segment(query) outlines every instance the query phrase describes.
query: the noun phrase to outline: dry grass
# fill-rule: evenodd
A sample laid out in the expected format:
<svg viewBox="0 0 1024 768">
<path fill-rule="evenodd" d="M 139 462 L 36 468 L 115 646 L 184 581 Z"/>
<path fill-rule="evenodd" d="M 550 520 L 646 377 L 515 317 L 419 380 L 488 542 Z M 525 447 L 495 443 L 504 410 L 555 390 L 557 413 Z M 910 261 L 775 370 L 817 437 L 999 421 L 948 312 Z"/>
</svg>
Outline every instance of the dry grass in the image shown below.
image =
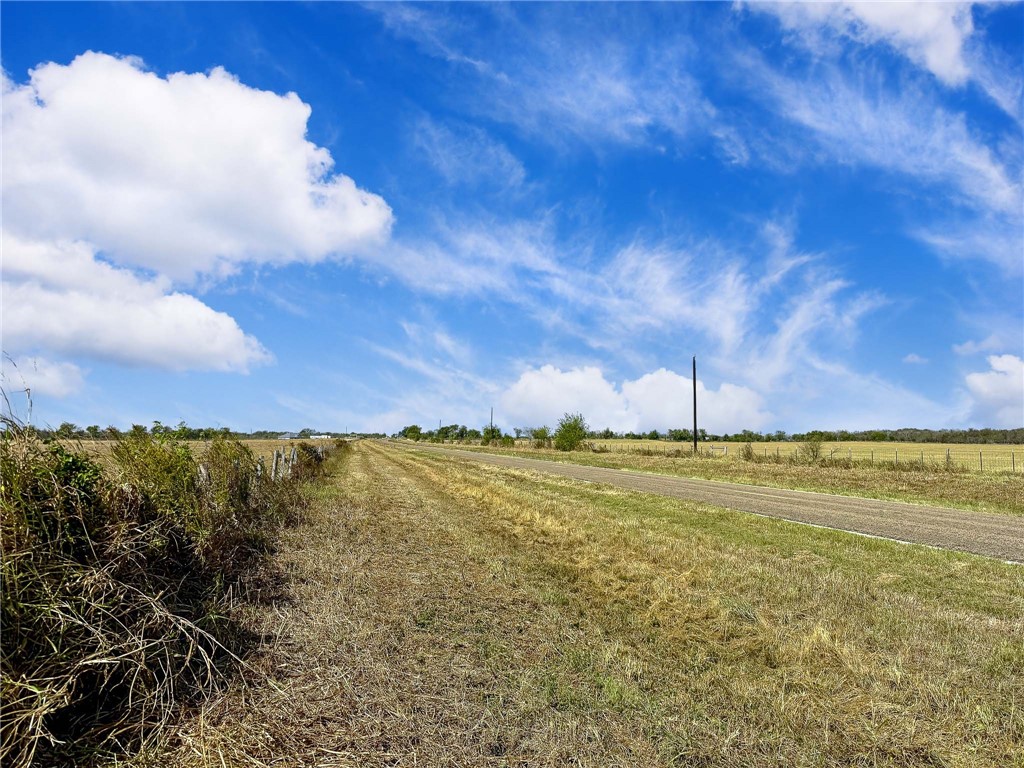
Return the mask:
<svg viewBox="0 0 1024 768">
<path fill-rule="evenodd" d="M 787 461 L 778 462 L 746 461 L 736 455 L 694 458 L 686 452 L 671 457 L 660 453 L 595 453 L 588 451 L 561 452 L 548 449 L 483 447 L 457 444 L 455 448 L 604 467 L 626 469 L 710 480 L 719 480 L 765 486 L 922 503 L 1018 515 L 1024 515 L 1024 475 L 1009 473 L 950 471 L 939 465 L 920 467 L 869 466 L 859 463 L 850 464 L 840 459 L 814 465 Z"/>
<path fill-rule="evenodd" d="M 9 765 L 87 765 L 138 746 L 158 732 L 181 704 L 195 700 L 234 668 L 249 636 L 234 616 L 239 594 L 257 595 L 272 584 L 268 558 L 280 526 L 297 520 L 297 483 L 314 475 L 322 457 L 305 455 L 287 480 L 274 481 L 260 471 L 252 453 L 238 443 L 219 439 L 207 445 L 198 457 L 190 447 L 172 440 L 133 435 L 111 445 L 103 464 L 62 443 L 43 443 L 30 432 L 7 420 L 0 439 L 0 516 L 3 643 L 0 670 L 3 709 L 0 760 Z"/>
<path fill-rule="evenodd" d="M 292 578 L 292 599 L 251 617 L 270 643 L 257 665 L 266 676 L 264 683 L 234 690 L 178 730 L 175 742 L 137 762 L 173 766 L 701 765 L 706 766 L 1010 766 L 1024 764 L 1024 571 L 983 558 L 907 546 L 564 479 L 363 444 L 353 454 L 335 486 L 317 491 L 315 520 L 289 533 L 281 558 Z"/>
</svg>

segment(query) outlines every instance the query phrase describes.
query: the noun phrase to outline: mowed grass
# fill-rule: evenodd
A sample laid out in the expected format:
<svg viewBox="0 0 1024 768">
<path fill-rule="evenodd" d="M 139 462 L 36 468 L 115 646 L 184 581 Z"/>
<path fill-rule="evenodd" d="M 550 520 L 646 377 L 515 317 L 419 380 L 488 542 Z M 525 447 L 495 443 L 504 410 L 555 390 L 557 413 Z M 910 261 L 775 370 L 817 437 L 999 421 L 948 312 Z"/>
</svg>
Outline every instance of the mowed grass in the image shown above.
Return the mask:
<svg viewBox="0 0 1024 768">
<path fill-rule="evenodd" d="M 280 557 L 291 576 L 292 599 L 255 616 L 256 629 L 272 640 L 258 666 L 266 680 L 224 697 L 180 729 L 177 741 L 147 758 L 152 765 L 489 766 L 635 765 L 764 766 L 1021 766 L 1024 757 L 1024 569 L 988 559 L 877 540 L 592 484 L 362 442 L 349 456 L 335 483 L 319 490 L 312 521 L 291 533 Z"/>
<path fill-rule="evenodd" d="M 738 456 L 740 446 L 728 456 L 695 457 L 685 452 L 678 456 L 670 456 L 659 453 L 594 452 L 586 450 L 567 452 L 526 447 L 506 448 L 457 444 L 446 447 L 570 463 L 782 488 L 903 501 L 1024 516 L 1024 474 L 956 471 L 949 471 L 940 465 L 910 466 L 847 464 L 841 461 L 812 464 L 795 462 L 747 461 Z"/>
</svg>

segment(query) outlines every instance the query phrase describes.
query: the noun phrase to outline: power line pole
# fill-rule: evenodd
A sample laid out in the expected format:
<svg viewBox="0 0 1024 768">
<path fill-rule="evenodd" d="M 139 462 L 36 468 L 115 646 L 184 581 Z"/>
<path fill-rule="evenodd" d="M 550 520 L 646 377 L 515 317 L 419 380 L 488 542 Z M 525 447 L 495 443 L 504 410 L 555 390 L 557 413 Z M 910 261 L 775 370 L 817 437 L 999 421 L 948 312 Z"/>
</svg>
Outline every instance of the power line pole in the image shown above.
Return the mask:
<svg viewBox="0 0 1024 768">
<path fill-rule="evenodd" d="M 696 365 L 696 357 L 693 356 L 692 364 L 693 396 L 693 452 L 696 457 L 698 447 L 697 412 L 697 388 Z"/>
<path fill-rule="evenodd" d="M 493 407 L 491 407 L 490 412 L 490 434 L 493 435 Z"/>
</svg>

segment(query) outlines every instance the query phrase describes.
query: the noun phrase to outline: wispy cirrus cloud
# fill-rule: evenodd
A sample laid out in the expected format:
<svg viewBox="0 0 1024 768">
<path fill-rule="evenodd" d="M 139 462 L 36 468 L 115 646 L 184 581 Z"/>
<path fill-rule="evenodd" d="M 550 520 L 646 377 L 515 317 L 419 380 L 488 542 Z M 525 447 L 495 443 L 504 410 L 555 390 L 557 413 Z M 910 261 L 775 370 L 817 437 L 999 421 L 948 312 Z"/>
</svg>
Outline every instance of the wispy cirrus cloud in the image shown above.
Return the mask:
<svg viewBox="0 0 1024 768">
<path fill-rule="evenodd" d="M 797 2 L 747 3 L 746 8 L 775 16 L 786 30 L 796 33 L 803 44 L 820 56 L 831 55 L 835 41 L 844 39 L 864 46 L 885 45 L 932 75 L 946 87 L 961 87 L 972 81 L 996 104 L 1008 114 L 1020 122 L 1022 114 L 1021 94 L 1022 85 L 1018 67 L 1010 66 L 999 52 L 979 39 L 973 16 L 974 8 L 984 14 L 986 3 L 962 2 L 845 2 L 821 3 Z"/>
<path fill-rule="evenodd" d="M 526 180 L 526 173 L 522 163 L 510 151 L 507 146 L 479 127 L 452 121 L 445 123 L 423 116 L 416 122 L 412 132 L 412 143 L 434 169 L 449 185 L 476 188 L 506 189 L 519 187 Z"/>
<path fill-rule="evenodd" d="M 1009 274 L 1019 274 L 1022 269 L 1020 254 L 1024 224 L 1024 192 L 1019 138 L 1000 142 L 982 136 L 970 126 L 965 115 L 944 107 L 930 91 L 912 78 L 902 81 L 899 88 L 888 85 L 882 72 L 868 67 L 853 74 L 827 62 L 796 74 L 783 73 L 758 56 L 747 54 L 737 59 L 751 81 L 758 86 L 755 94 L 782 120 L 800 127 L 814 149 L 801 162 L 834 163 L 882 171 L 909 194 L 935 201 L 907 225 L 907 233 L 930 246 L 942 258 L 953 261 L 976 260 L 989 262 Z"/>
<path fill-rule="evenodd" d="M 449 97 L 469 113 L 512 126 L 527 137 L 566 149 L 582 145 L 597 148 L 609 144 L 662 147 L 665 136 L 677 141 L 699 135 L 711 137 L 731 162 L 744 163 L 748 153 L 740 135 L 718 120 L 716 111 L 691 72 L 696 45 L 682 32 L 668 40 L 655 37 L 635 27 L 635 16 L 616 30 L 621 33 L 631 29 L 633 40 L 607 34 L 607 19 L 598 20 L 586 14 L 575 14 L 570 25 L 560 9 L 538 7 L 526 15 L 495 10 L 488 15 L 488 24 L 440 9 L 385 4 L 374 8 L 386 26 L 394 35 L 415 41 L 427 54 L 443 59 L 472 77 L 460 79 L 460 90 Z M 537 26 L 535 14 L 551 22 Z"/>
</svg>

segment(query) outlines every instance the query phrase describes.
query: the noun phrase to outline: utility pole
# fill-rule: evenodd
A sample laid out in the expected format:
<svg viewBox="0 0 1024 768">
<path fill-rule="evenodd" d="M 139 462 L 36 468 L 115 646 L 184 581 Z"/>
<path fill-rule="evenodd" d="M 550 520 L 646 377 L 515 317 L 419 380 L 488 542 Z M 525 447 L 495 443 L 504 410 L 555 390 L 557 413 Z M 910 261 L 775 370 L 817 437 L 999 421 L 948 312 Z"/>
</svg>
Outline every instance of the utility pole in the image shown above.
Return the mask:
<svg viewBox="0 0 1024 768">
<path fill-rule="evenodd" d="M 493 407 L 491 407 L 490 412 L 490 434 L 493 435 Z"/>
<path fill-rule="evenodd" d="M 693 356 L 692 364 L 693 396 L 693 452 L 696 457 L 698 447 L 697 412 L 697 388 L 696 365 L 696 357 Z"/>
</svg>

